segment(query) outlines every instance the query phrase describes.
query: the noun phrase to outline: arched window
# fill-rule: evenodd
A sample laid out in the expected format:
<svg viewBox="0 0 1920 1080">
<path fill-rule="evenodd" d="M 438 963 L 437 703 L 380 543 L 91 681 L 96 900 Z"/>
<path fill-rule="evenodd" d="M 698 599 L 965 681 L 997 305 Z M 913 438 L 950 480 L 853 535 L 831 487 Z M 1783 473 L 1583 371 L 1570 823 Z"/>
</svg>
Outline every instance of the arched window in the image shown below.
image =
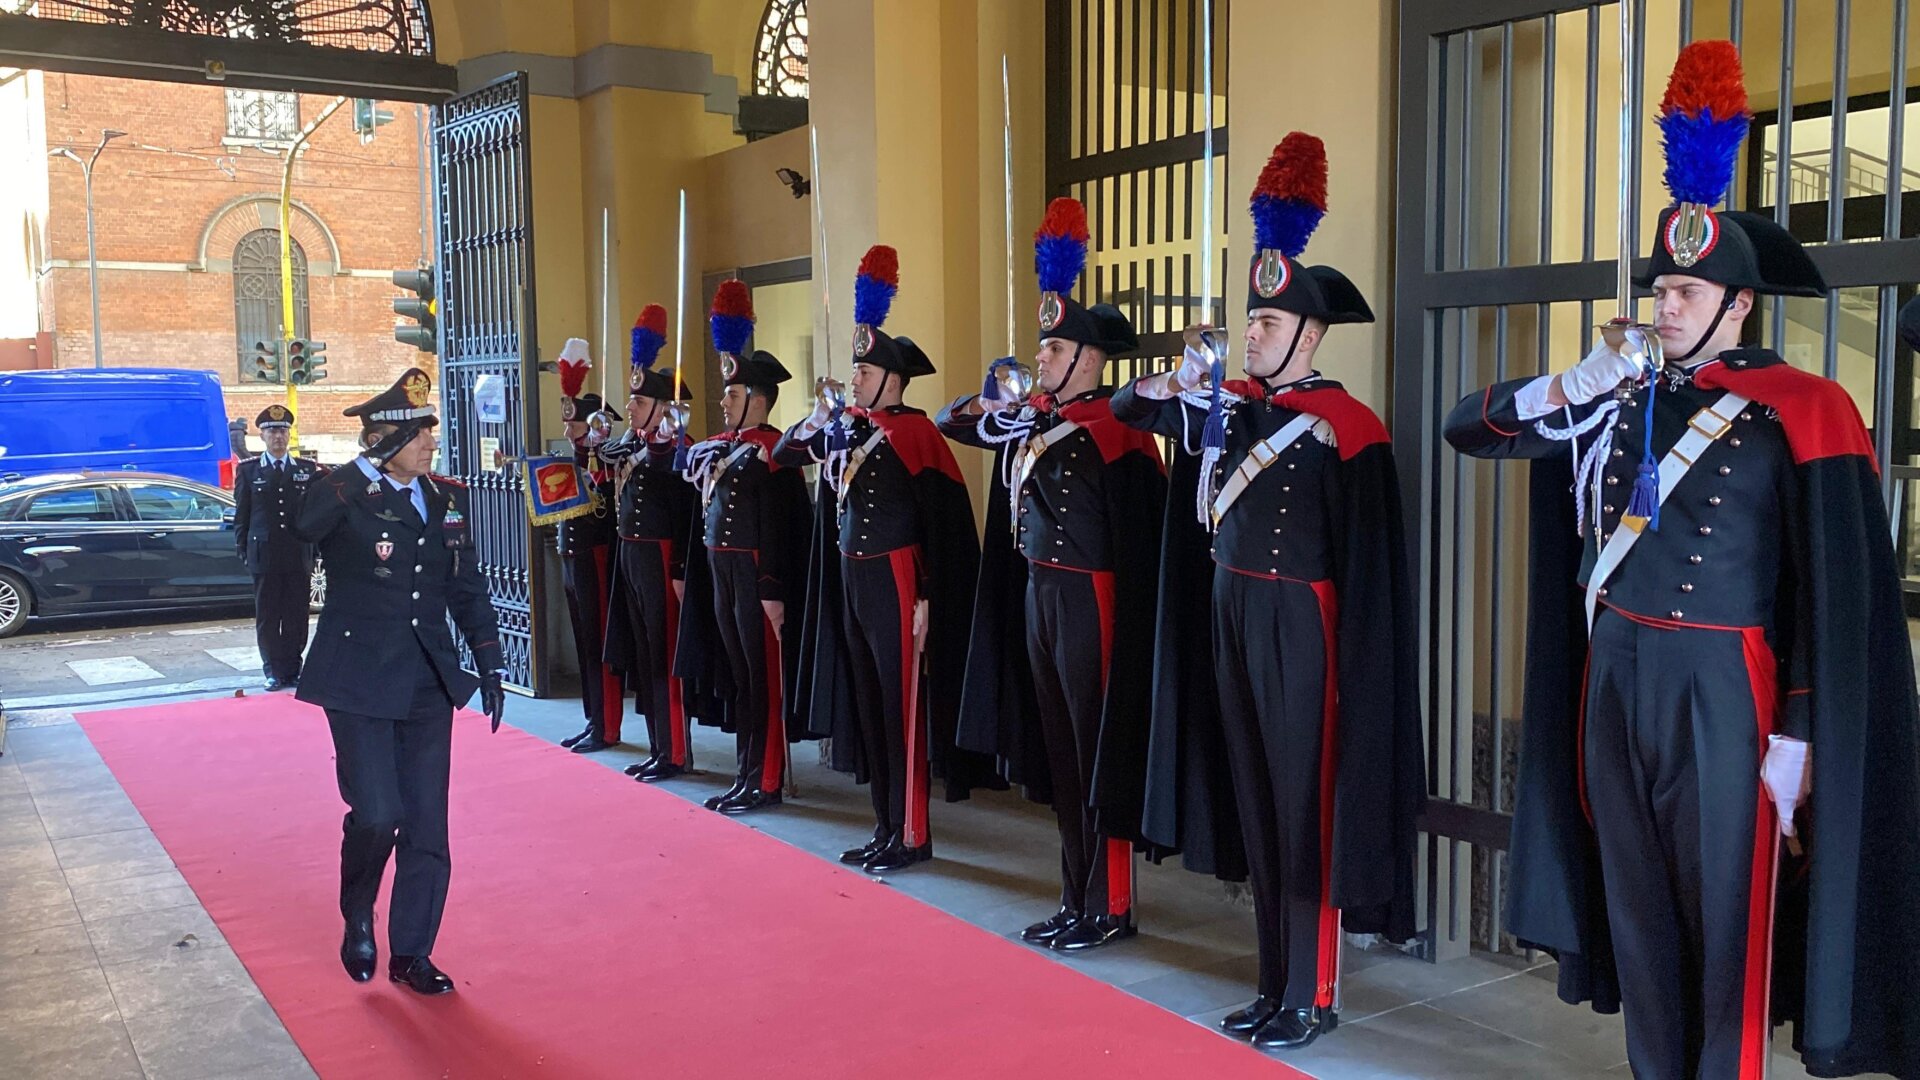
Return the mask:
<svg viewBox="0 0 1920 1080">
<path fill-rule="evenodd" d="M 808 69 L 808 21 L 806 0 L 769 0 L 757 38 L 754 60 L 754 94 L 759 95 L 798 98 L 809 98 Z"/>
<path fill-rule="evenodd" d="M 284 338 L 283 307 L 280 272 L 280 232 L 276 229 L 257 229 L 245 234 L 236 245 L 232 261 L 235 299 L 237 360 L 242 374 L 246 374 L 255 343 Z M 310 335 L 308 299 L 307 260 L 297 239 L 292 248 L 295 323 L 294 336 L 304 338 Z"/>
</svg>

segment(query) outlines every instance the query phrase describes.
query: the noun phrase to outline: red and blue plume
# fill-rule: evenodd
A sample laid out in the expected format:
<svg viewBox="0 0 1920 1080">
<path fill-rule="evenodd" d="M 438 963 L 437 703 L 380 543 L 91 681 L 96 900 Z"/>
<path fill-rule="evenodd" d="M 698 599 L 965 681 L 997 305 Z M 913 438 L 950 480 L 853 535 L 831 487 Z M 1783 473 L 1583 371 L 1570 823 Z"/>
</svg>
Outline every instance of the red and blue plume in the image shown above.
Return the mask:
<svg viewBox="0 0 1920 1080">
<path fill-rule="evenodd" d="M 1299 257 L 1327 211 L 1328 165 L 1323 142 L 1315 136 L 1297 131 L 1287 134 L 1273 152 L 1258 179 L 1250 201 L 1250 212 L 1255 228 L 1255 250 L 1277 249 L 1291 259 Z"/>
<path fill-rule="evenodd" d="M 736 279 L 730 279 L 721 283 L 715 295 L 710 315 L 711 338 L 716 351 L 723 354 L 742 355 L 754 329 L 754 317 L 750 292 L 744 283 Z"/>
<path fill-rule="evenodd" d="M 662 305 L 650 304 L 644 307 L 631 332 L 631 345 L 630 362 L 633 369 L 650 370 L 666 342 L 667 311 Z"/>
<path fill-rule="evenodd" d="M 1040 290 L 1064 295 L 1071 293 L 1086 264 L 1089 233 L 1085 209 L 1077 200 L 1063 197 L 1052 200 L 1035 235 L 1035 268 Z"/>
<path fill-rule="evenodd" d="M 899 273 L 898 254 L 892 246 L 876 245 L 869 249 L 859 265 L 854 291 L 854 313 L 856 323 L 877 328 L 885 322 L 898 289 Z"/>
<path fill-rule="evenodd" d="M 1662 132 L 1665 157 L 1665 183 L 1677 203 L 1696 203 L 1711 207 L 1723 201 L 1731 185 L 1741 142 L 1747 134 L 1751 118 L 1739 53 L 1732 43 L 1721 39 L 1692 42 L 1680 51 L 1656 120 Z"/>
</svg>

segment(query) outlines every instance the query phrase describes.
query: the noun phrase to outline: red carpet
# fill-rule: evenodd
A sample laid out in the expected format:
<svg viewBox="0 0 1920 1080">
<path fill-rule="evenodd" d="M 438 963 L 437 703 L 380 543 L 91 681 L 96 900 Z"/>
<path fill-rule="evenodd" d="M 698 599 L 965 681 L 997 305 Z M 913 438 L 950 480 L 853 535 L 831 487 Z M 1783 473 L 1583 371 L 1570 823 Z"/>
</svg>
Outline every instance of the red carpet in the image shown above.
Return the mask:
<svg viewBox="0 0 1920 1080">
<path fill-rule="evenodd" d="M 459 994 L 423 1000 L 385 981 L 353 985 L 338 967 L 337 858 L 341 813 L 323 714 L 282 694 L 82 715 L 81 723 L 322 1078 L 865 1077 L 959 1078 L 1288 1077 L 1303 1075 L 1162 1010 L 852 873 L 508 727 L 490 738 L 477 715 L 456 721 L 452 796 L 453 887 L 436 955 L 457 978 Z"/>
</svg>

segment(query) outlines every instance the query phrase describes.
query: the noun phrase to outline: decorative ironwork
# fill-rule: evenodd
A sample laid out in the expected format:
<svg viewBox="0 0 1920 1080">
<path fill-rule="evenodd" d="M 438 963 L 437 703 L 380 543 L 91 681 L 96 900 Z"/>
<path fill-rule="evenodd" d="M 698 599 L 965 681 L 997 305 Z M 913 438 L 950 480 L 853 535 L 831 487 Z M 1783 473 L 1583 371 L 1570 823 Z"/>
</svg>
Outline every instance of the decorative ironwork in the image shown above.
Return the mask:
<svg viewBox="0 0 1920 1080">
<path fill-rule="evenodd" d="M 527 79 L 521 72 L 452 99 L 435 110 L 441 381 L 446 469 L 468 484 L 476 549 L 498 620 L 509 684 L 540 695 L 546 691 L 550 643 L 544 640 L 542 560 L 526 513 L 524 470 L 500 467 L 494 449 L 508 462 L 539 451 L 537 351 L 528 333 L 535 326 L 533 241 Z M 508 421 L 497 424 L 480 422 L 475 404 L 475 383 L 488 375 L 504 382 Z"/>
<path fill-rule="evenodd" d="M 293 141 L 300 133 L 299 99 L 297 93 L 229 88 L 226 92 L 227 110 L 226 134 L 229 139 L 287 143 Z"/>
<path fill-rule="evenodd" d="M 248 379 L 255 343 L 279 341 L 285 339 L 280 271 L 280 232 L 276 229 L 256 229 L 244 235 L 236 245 L 233 257 L 233 278 L 235 303 L 237 366 L 243 380 Z M 292 248 L 295 300 L 295 337 L 310 337 L 307 257 L 296 239 Z"/>
<path fill-rule="evenodd" d="M 754 59 L 754 94 L 801 98 L 809 97 L 807 0 L 769 0 L 757 38 Z"/>
<path fill-rule="evenodd" d="M 26 4 L 21 13 L 39 18 L 269 43 L 313 46 L 432 59 L 433 53 L 431 26 L 425 0 L 39 0 Z"/>
</svg>

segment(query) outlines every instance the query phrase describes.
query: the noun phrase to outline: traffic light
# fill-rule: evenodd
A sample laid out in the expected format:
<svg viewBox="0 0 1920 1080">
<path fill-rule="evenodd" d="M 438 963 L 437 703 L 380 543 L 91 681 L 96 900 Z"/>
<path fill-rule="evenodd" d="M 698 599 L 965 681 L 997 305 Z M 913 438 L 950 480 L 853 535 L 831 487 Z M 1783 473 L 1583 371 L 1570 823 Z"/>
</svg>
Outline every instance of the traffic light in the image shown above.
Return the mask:
<svg viewBox="0 0 1920 1080">
<path fill-rule="evenodd" d="M 435 294 L 434 268 L 430 266 L 416 270 L 395 270 L 390 277 L 395 285 L 417 295 L 409 297 L 395 297 L 391 305 L 395 314 L 413 320 L 413 324 L 396 324 L 394 332 L 395 341 L 413 345 L 422 352 L 437 353 L 437 298 Z"/>
<path fill-rule="evenodd" d="M 302 339 L 295 339 L 287 343 L 287 378 L 290 383 L 296 385 L 311 385 L 327 378 L 325 350 L 328 346 L 324 342 Z"/>
<path fill-rule="evenodd" d="M 282 343 L 276 340 L 271 342 L 259 341 L 254 343 L 244 369 L 245 376 L 254 381 L 276 383 L 284 381 L 283 359 L 280 347 Z"/>
<path fill-rule="evenodd" d="M 394 113 L 377 108 L 378 103 L 375 99 L 357 98 L 353 100 L 353 129 L 359 136 L 363 144 L 371 143 L 377 128 L 394 120 Z"/>
</svg>

